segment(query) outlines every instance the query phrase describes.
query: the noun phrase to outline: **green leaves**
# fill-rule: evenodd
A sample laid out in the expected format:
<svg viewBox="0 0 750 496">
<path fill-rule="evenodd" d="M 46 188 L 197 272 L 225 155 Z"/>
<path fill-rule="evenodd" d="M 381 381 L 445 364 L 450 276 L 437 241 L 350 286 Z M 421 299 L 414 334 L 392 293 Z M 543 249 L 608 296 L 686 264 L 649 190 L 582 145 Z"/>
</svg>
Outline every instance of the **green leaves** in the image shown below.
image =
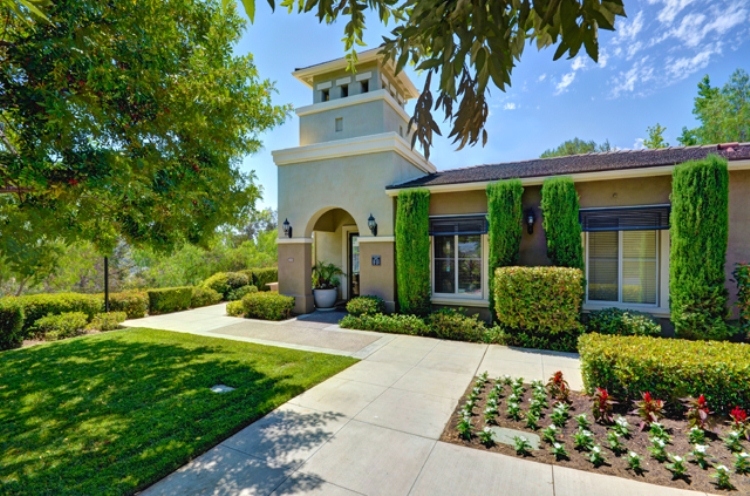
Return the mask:
<svg viewBox="0 0 750 496">
<path fill-rule="evenodd" d="M 410 313 L 421 315 L 428 313 L 430 309 L 430 254 L 429 215 L 430 193 L 425 189 L 407 189 L 399 192 L 397 201 L 396 222 L 395 228 L 397 293 L 399 309 L 400 313 Z"/>
<path fill-rule="evenodd" d="M 545 180 L 542 187 L 542 193 L 541 208 L 543 212 L 543 226 L 547 241 L 547 253 L 552 265 L 564 267 L 584 268 L 583 253 L 583 245 L 581 239 L 581 226 L 579 220 L 579 201 L 573 180 L 567 177 L 558 177 Z"/>
</svg>

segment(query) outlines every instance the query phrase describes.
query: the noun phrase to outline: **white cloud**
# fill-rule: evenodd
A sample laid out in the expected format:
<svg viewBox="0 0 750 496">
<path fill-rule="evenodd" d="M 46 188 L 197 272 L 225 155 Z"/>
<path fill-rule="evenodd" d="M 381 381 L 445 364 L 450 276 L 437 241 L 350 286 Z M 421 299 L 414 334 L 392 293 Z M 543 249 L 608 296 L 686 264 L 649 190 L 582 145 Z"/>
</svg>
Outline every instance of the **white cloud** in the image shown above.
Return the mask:
<svg viewBox="0 0 750 496">
<path fill-rule="evenodd" d="M 735 27 L 744 23 L 748 17 L 748 11 L 737 5 L 731 5 L 727 9 L 717 8 L 712 10 L 711 14 L 714 18 L 710 18 L 702 13 L 690 13 L 684 16 L 678 26 L 670 30 L 662 39 L 666 37 L 673 37 L 681 41 L 685 46 L 693 48 L 699 46 L 705 39 L 713 34 L 720 36 L 725 34 Z"/>
<path fill-rule="evenodd" d="M 541 74 L 538 78 L 538 82 L 542 82 L 546 79 L 547 75 L 546 72 L 545 74 Z"/>
<path fill-rule="evenodd" d="M 644 25 L 643 16 L 643 11 L 639 11 L 635 18 L 630 22 L 624 22 L 617 30 L 617 41 L 622 42 L 626 42 L 634 40 L 642 30 Z"/>
<path fill-rule="evenodd" d="M 695 1 L 693 0 L 648 0 L 651 5 L 659 3 L 664 5 L 657 15 L 657 19 L 663 24 L 671 24 L 678 15 L 689 5 Z"/>
<path fill-rule="evenodd" d="M 574 59 L 571 68 L 574 72 L 575 71 L 585 68 L 586 64 L 586 62 L 583 56 L 579 55 Z"/>
<path fill-rule="evenodd" d="M 555 95 L 558 95 L 565 92 L 570 85 L 571 85 L 575 78 L 576 72 L 571 72 L 564 75 L 563 76 L 560 81 L 556 84 L 556 88 Z"/>
<path fill-rule="evenodd" d="M 625 93 L 630 93 L 634 92 L 636 88 L 636 84 L 650 81 L 654 79 L 654 68 L 649 62 L 649 57 L 644 57 L 638 61 L 627 71 L 619 73 L 617 77 L 613 80 L 612 96 L 616 98 Z"/>
<path fill-rule="evenodd" d="M 698 53 L 691 57 L 682 57 L 675 60 L 669 59 L 667 61 L 668 73 L 673 79 L 678 81 L 687 77 L 691 74 L 706 67 L 710 61 L 712 56 L 721 53 L 721 43 L 716 43 L 708 46 Z"/>
<path fill-rule="evenodd" d="M 640 150 L 645 149 L 645 147 L 644 143 L 645 139 L 643 138 L 637 138 L 634 143 L 633 145 L 633 149 L 636 150 Z"/>
<path fill-rule="evenodd" d="M 609 59 L 609 55 L 604 49 L 600 49 L 598 61 L 598 66 L 601 68 L 605 68 L 607 65 Z"/>
<path fill-rule="evenodd" d="M 515 110 L 517 107 L 516 103 L 512 102 L 509 102 L 505 104 L 503 108 L 505 110 Z"/>
</svg>

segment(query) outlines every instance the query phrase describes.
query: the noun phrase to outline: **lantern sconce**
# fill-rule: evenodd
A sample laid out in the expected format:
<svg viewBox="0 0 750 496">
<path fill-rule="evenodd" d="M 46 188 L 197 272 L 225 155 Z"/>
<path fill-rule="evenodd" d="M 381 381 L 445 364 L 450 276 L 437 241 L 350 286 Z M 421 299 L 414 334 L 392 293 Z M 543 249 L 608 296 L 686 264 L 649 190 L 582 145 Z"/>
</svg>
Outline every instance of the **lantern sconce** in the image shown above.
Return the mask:
<svg viewBox="0 0 750 496">
<path fill-rule="evenodd" d="M 293 230 L 292 227 L 289 222 L 286 218 L 283 224 L 282 223 L 284 235 L 288 238 L 292 238 L 292 234 Z"/>
<path fill-rule="evenodd" d="M 535 214 L 533 208 L 530 208 L 526 210 L 525 214 L 525 218 L 527 226 L 527 230 L 528 234 L 533 234 L 533 227 L 535 220 Z"/>
<path fill-rule="evenodd" d="M 367 222 L 370 230 L 373 236 L 377 236 L 377 224 L 373 215 L 371 213 L 370 215 Z"/>
</svg>

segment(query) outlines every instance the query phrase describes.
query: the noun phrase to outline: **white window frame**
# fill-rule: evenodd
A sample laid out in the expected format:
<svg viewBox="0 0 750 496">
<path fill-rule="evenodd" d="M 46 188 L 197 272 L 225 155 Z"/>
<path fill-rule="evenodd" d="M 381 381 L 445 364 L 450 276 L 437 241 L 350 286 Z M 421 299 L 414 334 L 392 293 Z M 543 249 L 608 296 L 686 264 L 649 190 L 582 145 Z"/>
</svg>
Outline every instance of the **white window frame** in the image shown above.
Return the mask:
<svg viewBox="0 0 750 496">
<path fill-rule="evenodd" d="M 481 280 L 482 290 L 480 295 L 469 295 L 457 293 L 437 293 L 434 291 L 435 285 L 435 267 L 434 244 L 434 236 L 430 236 L 430 247 L 431 277 L 430 281 L 431 297 L 432 302 L 438 304 L 463 304 L 469 306 L 488 306 L 488 288 L 488 245 L 487 234 L 480 234 L 481 268 L 482 277 Z M 456 250 L 456 279 L 458 276 L 458 253 L 457 242 L 458 234 L 454 234 L 454 247 Z"/>
<path fill-rule="evenodd" d="M 585 298 L 587 304 L 600 306 L 629 308 L 634 310 L 639 309 L 646 311 L 650 311 L 661 307 L 662 290 L 661 247 L 662 235 L 661 230 L 642 230 L 656 233 L 656 300 L 654 304 L 646 304 L 630 303 L 622 301 L 623 283 L 623 237 L 622 233 L 626 231 L 616 231 L 618 236 L 618 297 L 617 301 L 603 300 L 593 300 L 589 299 L 589 288 L 587 284 Z M 589 248 L 590 232 L 585 232 L 585 275 L 587 282 L 589 279 L 589 260 L 590 250 Z"/>
</svg>

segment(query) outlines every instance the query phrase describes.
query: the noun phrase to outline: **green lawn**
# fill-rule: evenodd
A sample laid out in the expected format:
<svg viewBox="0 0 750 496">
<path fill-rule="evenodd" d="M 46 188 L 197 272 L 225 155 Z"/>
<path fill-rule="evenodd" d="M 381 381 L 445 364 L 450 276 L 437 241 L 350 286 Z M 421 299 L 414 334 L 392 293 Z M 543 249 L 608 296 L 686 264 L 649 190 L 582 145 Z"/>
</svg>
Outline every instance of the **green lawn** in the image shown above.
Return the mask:
<svg viewBox="0 0 750 496">
<path fill-rule="evenodd" d="M 357 361 L 355 359 L 149 329 L 132 329 L 89 336 L 0 353 L 0 494 L 61 495 L 130 494 L 158 480 L 194 457 L 298 394 Z M 212 393 L 209 388 L 219 383 L 238 388 L 227 395 Z"/>
</svg>

